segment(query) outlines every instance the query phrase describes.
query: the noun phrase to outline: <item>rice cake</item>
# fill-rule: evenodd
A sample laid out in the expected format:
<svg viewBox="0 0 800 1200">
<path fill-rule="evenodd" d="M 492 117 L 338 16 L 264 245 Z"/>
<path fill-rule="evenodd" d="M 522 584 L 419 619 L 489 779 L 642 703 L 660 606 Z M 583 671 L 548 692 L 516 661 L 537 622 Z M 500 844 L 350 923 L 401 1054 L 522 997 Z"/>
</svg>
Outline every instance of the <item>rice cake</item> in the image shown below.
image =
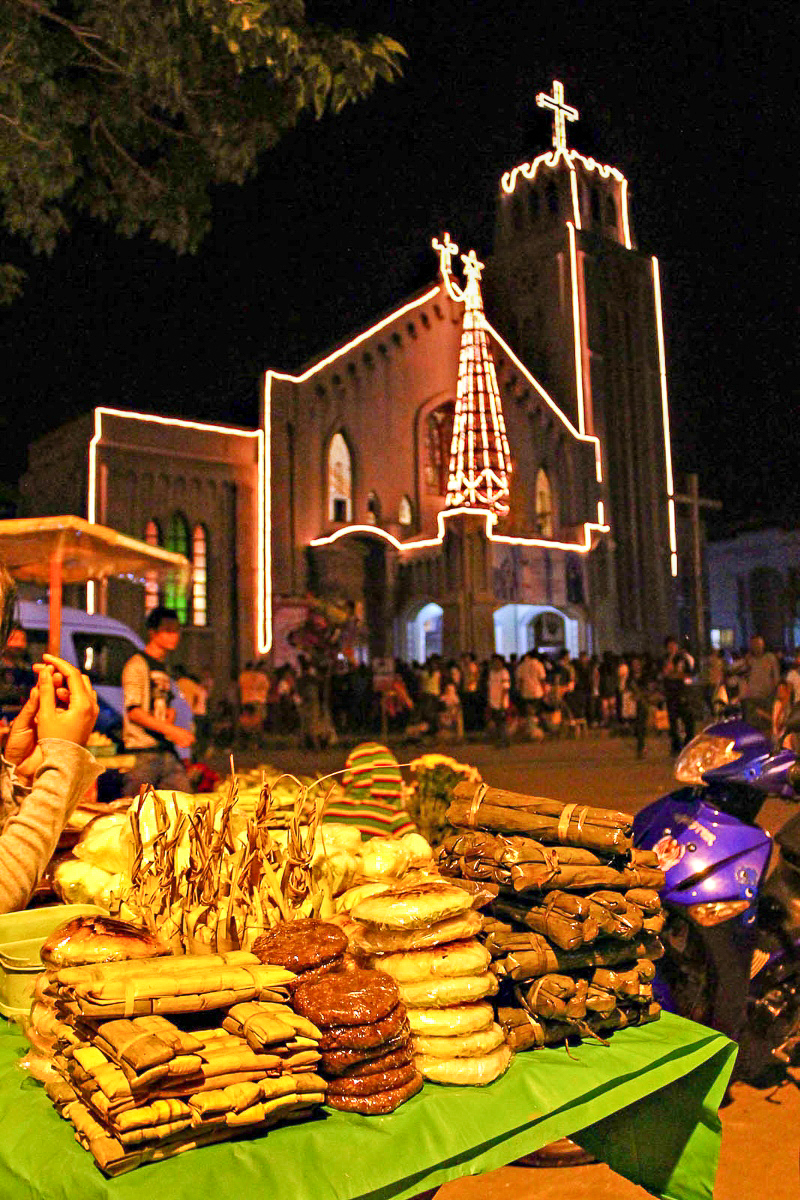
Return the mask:
<svg viewBox="0 0 800 1200">
<path fill-rule="evenodd" d="M 457 941 L 433 948 L 406 951 L 371 957 L 369 965 L 390 975 L 401 984 L 415 982 L 436 976 L 451 977 L 478 975 L 486 971 L 491 961 L 490 953 L 477 938 Z"/>
<path fill-rule="evenodd" d="M 355 949 L 366 954 L 380 954 L 429 948 L 460 940 L 473 938 L 483 928 L 483 919 L 479 913 L 470 909 L 454 917 L 435 922 L 426 927 L 405 930 L 385 929 L 370 925 L 364 925 L 351 933 L 351 941 Z"/>
<path fill-rule="evenodd" d="M 381 1115 L 390 1113 L 417 1093 L 423 1086 L 423 1075 L 416 1070 L 410 1081 L 396 1088 L 366 1096 L 355 1096 L 329 1095 L 327 1102 L 329 1107 L 365 1115 Z"/>
<path fill-rule="evenodd" d="M 319 1043 L 319 1051 L 326 1052 L 341 1049 L 359 1049 L 380 1046 L 396 1036 L 408 1037 L 410 1030 L 404 1006 L 398 1003 L 395 1009 L 385 1018 L 378 1021 L 357 1025 L 331 1027 L 323 1030 Z"/>
<path fill-rule="evenodd" d="M 280 923 L 257 938 L 251 949 L 261 962 L 282 966 L 296 973 L 313 970 L 340 958 L 347 949 L 347 938 L 338 926 L 318 919 L 304 918 Z"/>
<path fill-rule="evenodd" d="M 373 1072 L 339 1077 L 328 1082 L 327 1089 L 329 1096 L 365 1096 L 398 1088 L 410 1082 L 416 1074 L 416 1070 L 411 1061 L 406 1064 L 391 1071 Z"/>
<path fill-rule="evenodd" d="M 415 1053 L 439 1058 L 483 1057 L 498 1048 L 505 1040 L 503 1030 L 496 1022 L 489 1027 L 469 1034 L 453 1036 L 415 1036 L 413 1040 Z"/>
<path fill-rule="evenodd" d="M 329 1076 L 344 1075 L 355 1072 L 365 1074 L 372 1070 L 391 1070 L 405 1064 L 411 1057 L 411 1042 L 407 1024 L 406 1031 L 394 1036 L 387 1041 L 376 1046 L 333 1050 L 322 1053 L 320 1066 Z"/>
<path fill-rule="evenodd" d="M 301 982 L 294 990 L 294 1009 L 323 1030 L 333 1027 L 362 1025 L 379 1021 L 389 1016 L 399 1002 L 398 984 L 381 971 L 357 968 L 351 971 L 333 972 L 313 981 Z"/>
<path fill-rule="evenodd" d="M 500 1077 L 507 1070 L 513 1054 L 507 1045 L 502 1045 L 490 1053 L 479 1057 L 456 1057 L 448 1059 L 422 1054 L 415 1055 L 415 1065 L 425 1079 L 434 1082 L 462 1086 L 485 1086 Z"/>
<path fill-rule="evenodd" d="M 448 1036 L 463 1035 L 489 1028 L 494 1020 L 494 1012 L 490 1003 L 483 1001 L 467 1003 L 444 1008 L 407 1008 L 406 1013 L 412 1034 L 424 1036 Z"/>
<path fill-rule="evenodd" d="M 471 910 L 472 901 L 470 895 L 462 889 L 443 880 L 428 880 L 408 886 L 401 885 L 361 900 L 351 910 L 352 918 L 385 928 L 404 931 L 423 928 Z"/>
<path fill-rule="evenodd" d="M 442 1008 L 477 1000 L 496 995 L 499 989 L 497 978 L 490 972 L 485 972 L 481 975 L 446 978 L 432 978 L 413 983 L 398 985 L 402 1002 L 412 1008 Z"/>
</svg>

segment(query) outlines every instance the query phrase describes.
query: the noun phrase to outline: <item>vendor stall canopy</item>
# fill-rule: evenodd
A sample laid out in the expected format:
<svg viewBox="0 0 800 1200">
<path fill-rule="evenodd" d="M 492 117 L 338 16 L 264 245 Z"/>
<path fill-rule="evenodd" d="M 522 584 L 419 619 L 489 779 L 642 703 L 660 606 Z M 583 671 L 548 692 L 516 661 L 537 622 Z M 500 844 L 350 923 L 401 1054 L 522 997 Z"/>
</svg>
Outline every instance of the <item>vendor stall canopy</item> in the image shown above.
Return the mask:
<svg viewBox="0 0 800 1200">
<path fill-rule="evenodd" d="M 188 579 L 191 566 L 185 557 L 120 533 L 108 527 L 93 523 L 73 515 L 0 520 L 0 558 L 17 581 L 45 584 L 50 583 L 52 559 L 60 561 L 62 583 L 81 583 L 113 577 L 123 577 L 135 582 L 144 582 L 146 575 L 158 570 L 185 583 Z"/>
<path fill-rule="evenodd" d="M 130 537 L 108 527 L 92 523 L 80 517 L 69 515 L 5 520 L 0 522 L 0 558 L 15 579 L 24 582 L 49 585 L 50 622 L 48 648 L 51 653 L 59 653 L 61 625 L 62 587 L 64 583 L 86 584 L 114 576 L 128 579 L 133 582 L 144 582 L 146 575 L 188 582 L 190 565 L 185 557 Z"/>
</svg>

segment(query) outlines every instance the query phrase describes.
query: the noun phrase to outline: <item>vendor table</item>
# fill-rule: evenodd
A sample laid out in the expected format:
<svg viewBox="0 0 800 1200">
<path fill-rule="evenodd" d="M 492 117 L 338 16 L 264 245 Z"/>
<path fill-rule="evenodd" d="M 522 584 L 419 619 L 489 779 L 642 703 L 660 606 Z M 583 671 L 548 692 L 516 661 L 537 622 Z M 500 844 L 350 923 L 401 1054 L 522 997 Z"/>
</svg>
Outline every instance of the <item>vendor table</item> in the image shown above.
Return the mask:
<svg viewBox="0 0 800 1200">
<path fill-rule="evenodd" d="M 549 1048 L 517 1055 L 505 1077 L 485 1088 L 450 1088 L 427 1083 L 422 1092 L 389 1117 L 365 1117 L 328 1111 L 313 1121 L 278 1128 L 260 1137 L 205 1147 L 107 1181 L 74 1139 L 72 1127 L 56 1115 L 42 1088 L 15 1067 L 27 1046 L 16 1028 L 0 1021 L 0 1195 L 7 1200 L 150 1200 L 155 1194 L 174 1200 L 235 1196 L 256 1200 L 403 1200 L 461 1176 L 493 1170 L 568 1134 L 620 1173 L 666 1200 L 711 1200 L 720 1144 L 719 1108 L 737 1048 L 722 1035 L 666 1012 L 658 1023 L 615 1033 L 608 1046 L 588 1040 L 573 1049 Z"/>
</svg>

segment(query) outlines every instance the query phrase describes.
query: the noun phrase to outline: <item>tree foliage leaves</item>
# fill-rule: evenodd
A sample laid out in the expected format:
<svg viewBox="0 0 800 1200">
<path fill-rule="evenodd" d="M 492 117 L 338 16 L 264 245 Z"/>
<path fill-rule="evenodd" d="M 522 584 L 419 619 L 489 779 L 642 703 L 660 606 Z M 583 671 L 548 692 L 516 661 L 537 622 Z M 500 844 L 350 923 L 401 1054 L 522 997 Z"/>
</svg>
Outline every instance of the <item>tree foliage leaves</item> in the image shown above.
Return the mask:
<svg viewBox="0 0 800 1200">
<path fill-rule="evenodd" d="M 0 7 L 0 212 L 4 225 L 38 252 L 51 252 L 75 212 L 88 213 L 128 236 L 144 231 L 179 252 L 195 252 L 209 226 L 211 185 L 242 182 L 257 169 L 259 157 L 306 113 L 319 117 L 369 95 L 379 78 L 391 81 L 399 75 L 404 49 L 383 34 L 364 38 L 307 21 L 303 0 L 4 0 Z M 0 298 L 8 299 L 20 288 L 20 271 L 0 267 Z"/>
</svg>

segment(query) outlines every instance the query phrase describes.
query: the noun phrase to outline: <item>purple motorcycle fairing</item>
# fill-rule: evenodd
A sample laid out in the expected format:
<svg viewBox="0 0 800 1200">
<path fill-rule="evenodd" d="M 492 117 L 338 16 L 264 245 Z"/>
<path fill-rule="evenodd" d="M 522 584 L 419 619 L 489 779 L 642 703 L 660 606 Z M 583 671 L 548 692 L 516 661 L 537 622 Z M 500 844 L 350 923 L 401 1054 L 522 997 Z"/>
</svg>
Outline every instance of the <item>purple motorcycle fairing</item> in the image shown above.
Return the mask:
<svg viewBox="0 0 800 1200">
<path fill-rule="evenodd" d="M 747 900 L 751 903 L 740 919 L 743 925 L 753 922 L 758 888 L 770 858 L 771 838 L 757 826 L 747 824 L 711 804 L 713 789 L 687 787 L 668 794 L 641 811 L 634 820 L 634 839 L 637 846 L 647 849 L 658 847 L 666 868 L 666 885 L 661 894 L 664 904 L 685 907 L 708 902 Z"/>
</svg>

